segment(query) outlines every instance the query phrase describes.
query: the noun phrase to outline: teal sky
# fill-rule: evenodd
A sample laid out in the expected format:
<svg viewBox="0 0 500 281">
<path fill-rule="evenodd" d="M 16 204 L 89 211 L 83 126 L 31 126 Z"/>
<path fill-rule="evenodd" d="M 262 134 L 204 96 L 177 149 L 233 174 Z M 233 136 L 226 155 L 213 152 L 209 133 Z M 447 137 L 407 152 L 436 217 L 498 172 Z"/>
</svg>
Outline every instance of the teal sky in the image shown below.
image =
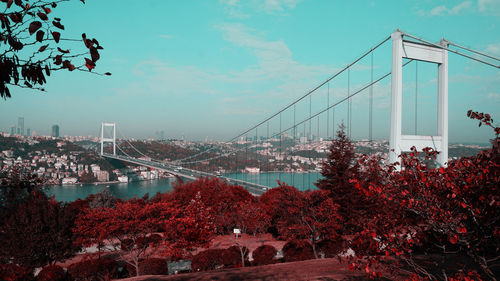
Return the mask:
<svg viewBox="0 0 500 281">
<path fill-rule="evenodd" d="M 152 0 L 87 0 L 85 5 L 76 0 L 58 6 L 51 15 L 61 17 L 66 29 L 62 35 L 67 38 L 80 38 L 81 33 L 97 38 L 103 47 L 96 71 L 113 73 L 109 78 L 86 73 L 61 71 L 53 74 L 48 81 L 46 93 L 11 88 L 12 98 L 0 102 L 0 130 L 8 131 L 22 115 L 25 119 L 25 127 L 49 135 L 52 124 L 59 124 L 62 135 L 98 135 L 101 121 L 116 122 L 120 132 L 127 137 L 155 137 L 157 131 L 165 131 L 165 137 L 201 140 L 207 137 L 222 140 L 232 137 L 264 119 L 317 85 L 389 35 L 397 28 L 436 43 L 444 37 L 454 42 L 500 57 L 500 0 L 458 1 L 381 1 L 259 0 L 182 1 Z M 449 53 L 449 98 L 450 142 L 486 142 L 493 135 L 489 129 L 477 128 L 477 123 L 467 119 L 465 114 L 468 109 L 485 112 L 500 120 L 500 70 Z M 415 80 L 418 88 L 417 133 L 434 134 L 436 118 L 436 84 L 437 72 L 435 66 L 419 63 L 416 77 L 414 62 L 404 69 L 404 133 L 414 133 Z M 390 79 L 385 79 L 374 87 L 374 138 L 387 139 L 389 134 Z M 368 138 L 368 90 L 353 99 L 353 138 Z M 366 84 L 370 78 L 370 56 L 351 70 L 351 92 Z M 390 41 L 374 53 L 374 78 L 390 71 Z M 343 74 L 330 85 L 330 103 L 347 95 L 347 78 Z M 312 113 L 326 106 L 328 92 L 325 86 L 312 99 Z M 307 100 L 297 106 L 297 121 L 308 115 L 309 105 Z M 336 109 L 335 122 L 346 120 L 345 105 Z M 293 111 L 283 113 L 283 128 L 292 123 Z M 326 136 L 326 116 L 320 118 L 320 135 Z M 75 51 L 81 49 L 81 43 L 65 43 L 65 47 Z M 271 133 L 279 129 L 279 120 L 271 124 Z M 318 121 L 314 119 L 311 130 L 315 134 Z"/>
</svg>

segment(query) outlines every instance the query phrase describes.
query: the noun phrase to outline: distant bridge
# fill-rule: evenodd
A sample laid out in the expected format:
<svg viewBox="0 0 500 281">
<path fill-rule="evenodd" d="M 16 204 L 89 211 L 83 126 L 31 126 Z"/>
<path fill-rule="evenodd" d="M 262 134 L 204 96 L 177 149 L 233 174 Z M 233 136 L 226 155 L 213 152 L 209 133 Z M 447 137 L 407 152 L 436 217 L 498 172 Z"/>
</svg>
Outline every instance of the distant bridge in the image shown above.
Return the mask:
<svg viewBox="0 0 500 281">
<path fill-rule="evenodd" d="M 108 158 L 122 161 L 152 168 L 165 171 L 170 174 L 183 178 L 190 180 L 195 180 L 200 177 L 217 177 L 225 181 L 230 184 L 234 185 L 238 185 L 242 186 L 248 190 L 251 194 L 259 196 L 264 193 L 270 188 L 270 187 L 254 183 L 231 178 L 223 176 L 205 172 L 195 170 L 173 165 L 172 164 L 164 163 L 158 161 L 141 159 L 125 156 L 115 154 L 115 155 L 107 153 L 102 153 L 102 156 Z"/>
</svg>

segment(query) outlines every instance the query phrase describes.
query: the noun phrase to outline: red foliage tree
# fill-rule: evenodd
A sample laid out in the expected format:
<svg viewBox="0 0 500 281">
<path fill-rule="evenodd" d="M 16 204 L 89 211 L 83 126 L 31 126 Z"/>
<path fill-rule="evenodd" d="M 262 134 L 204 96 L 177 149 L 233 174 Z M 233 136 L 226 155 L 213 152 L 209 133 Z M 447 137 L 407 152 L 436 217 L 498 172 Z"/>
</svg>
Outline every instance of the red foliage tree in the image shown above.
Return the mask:
<svg viewBox="0 0 500 281">
<path fill-rule="evenodd" d="M 41 271 L 38 273 L 36 281 L 72 281 L 72 279 L 70 275 L 60 266 L 56 265 L 49 265 L 44 267 L 43 267 Z"/>
<path fill-rule="evenodd" d="M 283 252 L 284 260 L 287 262 L 300 261 L 314 258 L 313 254 L 313 250 L 311 244 L 306 240 L 291 240 L 284 245 L 282 250 Z"/>
<path fill-rule="evenodd" d="M 38 267 L 71 257 L 78 249 L 73 243 L 73 235 L 72 230 L 77 211 L 73 209 L 68 205 L 64 205 L 60 203 L 40 192 L 33 192 L 30 199 L 26 202 L 19 205 L 10 216 L 6 218 L 0 232 L 0 258 L 6 262 L 14 262 L 20 265 L 30 268 Z"/>
<path fill-rule="evenodd" d="M 393 269 L 403 266 L 414 273 L 413 279 L 423 278 L 447 280 L 449 275 L 462 280 L 471 279 L 475 271 L 483 278 L 495 280 L 499 273 L 500 259 L 498 255 L 500 248 L 500 191 L 500 142 L 499 138 L 500 128 L 493 128 L 496 137 L 492 140 L 492 148 L 472 157 L 466 157 L 448 162 L 448 167 L 432 168 L 418 158 L 419 153 L 413 148 L 411 153 L 401 155 L 402 172 L 394 172 L 393 167 L 379 168 L 386 176 L 383 184 L 367 184 L 366 179 L 356 179 L 351 182 L 365 195 L 376 199 L 381 205 L 363 226 L 363 230 L 357 234 L 359 241 L 367 241 L 365 247 L 370 248 L 372 256 L 361 259 L 351 265 L 376 275 L 377 267 L 381 265 L 380 260 L 388 256 Z M 481 124 L 493 127 L 491 117 L 486 114 L 469 111 L 467 116 L 479 120 Z M 426 158 L 434 158 L 436 152 L 426 147 L 424 151 Z M 466 273 L 456 275 L 458 271 Z M 382 269 L 387 272 L 387 266 Z"/>
<path fill-rule="evenodd" d="M 262 265 L 271 264 L 275 262 L 276 261 L 275 259 L 277 252 L 276 248 L 270 245 L 263 245 L 256 248 L 252 253 L 252 257 L 255 265 Z"/>
<path fill-rule="evenodd" d="M 337 239 L 339 236 L 337 232 L 340 228 L 341 219 L 337 212 L 338 207 L 329 196 L 329 191 L 311 191 L 303 193 L 292 187 L 280 183 L 280 186 L 270 190 L 262 195 L 261 201 L 268 213 L 281 238 L 286 239 L 308 239 L 311 241 L 314 257 L 318 258 L 317 247 L 317 243 L 324 239 Z"/>
<path fill-rule="evenodd" d="M 76 281 L 102 281 L 117 277 L 118 263 L 114 260 L 107 258 L 101 258 L 99 259 L 84 259 L 77 263 L 72 264 L 68 267 L 68 271 L 72 277 Z"/>
<path fill-rule="evenodd" d="M 88 209 L 79 216 L 76 221 L 74 231 L 78 239 L 75 243 L 90 246 L 101 243 L 118 251 L 120 245 L 127 244 L 126 239 L 132 240 L 132 244 L 121 250 L 123 260 L 135 267 L 137 275 L 140 275 L 139 262 L 140 260 L 147 257 L 152 254 L 158 245 L 152 245 L 145 243 L 151 235 L 159 231 L 172 215 L 175 211 L 171 204 L 160 203 L 152 204 L 147 204 L 144 200 L 135 199 L 124 202 L 118 202 L 114 208 L 108 208 Z"/>
<path fill-rule="evenodd" d="M 191 265 L 192 271 L 196 272 L 197 271 L 204 271 L 216 269 L 223 266 L 224 264 L 223 254 L 225 250 L 223 249 L 209 249 L 200 252 L 192 257 Z"/>
<path fill-rule="evenodd" d="M 0 264 L 0 280 L 11 281 L 32 281 L 34 278 L 33 274 L 33 270 L 13 264 Z"/>
<path fill-rule="evenodd" d="M 174 187 L 174 191 L 171 195 L 171 200 L 179 206 L 186 206 L 194 197 L 199 195 L 201 202 L 209 209 L 210 215 L 213 219 L 213 223 L 216 229 L 216 233 L 221 234 L 225 234 L 230 232 L 241 223 L 237 217 L 239 206 L 257 201 L 247 190 L 240 186 L 233 186 L 217 178 L 200 178 L 195 181 L 189 182 L 180 182 Z"/>
</svg>

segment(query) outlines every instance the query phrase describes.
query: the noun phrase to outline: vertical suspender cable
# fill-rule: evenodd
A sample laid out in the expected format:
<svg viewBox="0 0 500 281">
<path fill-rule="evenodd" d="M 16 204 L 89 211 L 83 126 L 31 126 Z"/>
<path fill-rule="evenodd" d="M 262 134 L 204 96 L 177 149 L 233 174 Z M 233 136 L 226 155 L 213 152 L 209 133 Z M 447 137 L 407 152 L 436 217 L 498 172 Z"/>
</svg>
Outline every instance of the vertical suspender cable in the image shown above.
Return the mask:
<svg viewBox="0 0 500 281">
<path fill-rule="evenodd" d="M 414 134 L 417 135 L 417 121 L 418 97 L 418 63 L 419 62 L 415 61 L 415 118 L 414 122 L 415 122 L 414 126 L 415 126 L 414 130 Z"/>
<path fill-rule="evenodd" d="M 347 115 L 348 122 L 347 120 L 348 126 L 348 135 L 350 139 L 351 137 L 351 101 L 352 103 L 351 98 L 348 98 L 348 105 Z M 348 81 L 348 97 L 350 96 L 350 67 L 347 71 Z"/>
<path fill-rule="evenodd" d="M 370 85 L 369 100 L 369 141 L 372 142 L 373 138 L 373 133 L 372 129 L 373 123 L 373 85 L 373 52 L 372 50 L 371 57 L 371 81 L 372 85 Z"/>
<path fill-rule="evenodd" d="M 267 159 L 267 168 L 268 172 L 267 179 L 267 186 L 270 186 L 270 162 L 269 160 L 271 159 Z M 268 143 L 270 143 L 269 136 L 269 121 L 267 121 L 267 135 L 266 139 Z M 270 148 L 270 152 L 272 151 Z"/>
<path fill-rule="evenodd" d="M 279 157 L 281 158 L 283 156 L 282 153 L 282 131 L 281 133 L 282 127 L 282 114 L 280 111 L 279 117 L 280 121 L 279 140 L 279 146 L 280 144 L 279 151 Z M 279 179 L 281 183 L 281 175 L 282 169 L 279 169 Z M 283 162 L 283 160 L 281 160 L 282 162 Z"/>
<path fill-rule="evenodd" d="M 326 116 L 327 123 L 326 124 L 326 138 L 328 141 L 329 137 L 329 117 L 330 119 L 329 111 L 329 107 L 330 91 L 330 83 L 328 83 L 327 98 L 327 108 L 328 108 Z"/>
</svg>

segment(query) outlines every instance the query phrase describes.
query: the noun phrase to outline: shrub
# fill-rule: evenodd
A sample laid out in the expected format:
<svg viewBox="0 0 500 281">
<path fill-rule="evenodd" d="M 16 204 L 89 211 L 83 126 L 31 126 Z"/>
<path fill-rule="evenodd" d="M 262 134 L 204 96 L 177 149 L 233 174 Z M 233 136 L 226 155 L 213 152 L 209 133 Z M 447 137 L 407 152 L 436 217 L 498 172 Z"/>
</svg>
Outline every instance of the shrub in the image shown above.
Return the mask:
<svg viewBox="0 0 500 281">
<path fill-rule="evenodd" d="M 284 245 L 283 249 L 283 253 L 284 259 L 286 262 L 297 261 L 305 260 L 314 258 L 313 257 L 313 250 L 311 244 L 306 240 L 291 240 Z"/>
<path fill-rule="evenodd" d="M 260 246 L 252 252 L 252 256 L 254 261 L 254 264 L 258 265 L 262 265 L 271 264 L 275 262 L 275 257 L 277 253 L 277 252 L 276 248 L 270 245 L 263 245 L 261 246 Z"/>
<path fill-rule="evenodd" d="M 68 271 L 75 281 L 99 281 L 104 280 L 107 278 L 113 278 L 116 276 L 118 268 L 118 263 L 114 260 L 107 258 L 102 258 L 100 259 L 91 259 L 83 260 L 77 263 L 73 264 L 68 267 Z"/>
<path fill-rule="evenodd" d="M 223 257 L 224 249 L 208 249 L 197 254 L 192 258 L 192 262 L 191 266 L 193 271 L 201 271 L 212 270 L 224 265 Z"/>
<path fill-rule="evenodd" d="M 43 267 L 43 268 L 39 273 L 37 276 L 37 281 L 68 281 L 72 280 L 71 276 L 60 266 L 56 265 L 50 265 Z"/>
<path fill-rule="evenodd" d="M 233 267 L 239 265 L 241 266 L 242 262 L 241 254 L 240 249 L 238 246 L 232 246 L 228 248 L 222 253 L 222 254 L 224 265 L 225 266 L 229 267 Z M 245 263 L 248 259 L 248 248 L 244 247 L 243 248 L 244 257 Z"/>
<path fill-rule="evenodd" d="M 319 248 L 322 253 L 323 253 L 325 258 L 328 258 L 335 257 L 341 252 L 344 250 L 345 246 L 344 242 L 339 239 L 334 241 L 332 240 L 324 240 L 319 243 Z"/>
<path fill-rule="evenodd" d="M 34 280 L 34 277 L 32 273 L 32 270 L 16 265 L 12 264 L 0 264 L 0 280 L 11 281 L 29 281 Z"/>
<path fill-rule="evenodd" d="M 141 275 L 168 275 L 168 265 L 166 260 L 162 258 L 151 258 L 143 260 L 139 264 L 139 268 Z"/>
</svg>

